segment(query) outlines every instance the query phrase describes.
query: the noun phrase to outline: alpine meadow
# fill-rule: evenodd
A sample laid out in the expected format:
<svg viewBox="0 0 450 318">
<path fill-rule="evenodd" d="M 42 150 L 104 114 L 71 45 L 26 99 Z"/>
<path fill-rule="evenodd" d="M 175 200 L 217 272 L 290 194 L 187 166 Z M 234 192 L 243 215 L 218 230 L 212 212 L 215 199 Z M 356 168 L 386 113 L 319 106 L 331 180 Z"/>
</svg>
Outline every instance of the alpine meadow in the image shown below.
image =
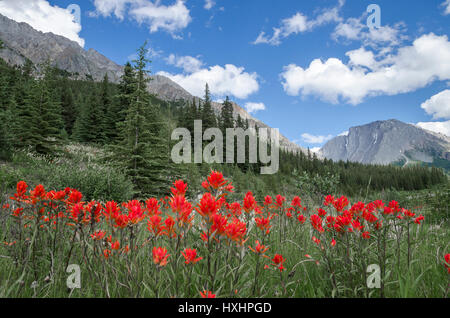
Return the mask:
<svg viewBox="0 0 450 318">
<path fill-rule="evenodd" d="M 287 0 L 275 5 L 272 0 L 230 2 L 222 0 L 141 0 L 105 1 L 0 0 L 0 298 L 235 298 L 239 299 L 314 298 L 448 298 L 450 293 L 450 86 L 450 2 L 442 0 L 355 2 L 340 0 L 301 1 Z M 271 305 L 258 302 L 246 304 L 264 311 Z M 188 300 L 179 303 L 184 312 L 189 310 Z"/>
</svg>

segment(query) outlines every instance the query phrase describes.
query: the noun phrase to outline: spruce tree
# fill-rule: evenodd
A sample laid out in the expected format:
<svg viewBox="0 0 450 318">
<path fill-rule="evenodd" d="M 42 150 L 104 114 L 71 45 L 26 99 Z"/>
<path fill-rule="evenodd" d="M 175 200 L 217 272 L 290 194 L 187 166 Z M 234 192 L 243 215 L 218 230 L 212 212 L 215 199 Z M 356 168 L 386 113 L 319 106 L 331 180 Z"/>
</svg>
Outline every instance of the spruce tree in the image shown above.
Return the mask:
<svg viewBox="0 0 450 318">
<path fill-rule="evenodd" d="M 201 111 L 201 115 L 203 131 L 209 128 L 213 128 L 217 127 L 217 123 L 215 114 L 212 108 L 212 106 L 210 92 L 208 84 L 206 82 L 205 89 L 204 103 Z"/>
<path fill-rule="evenodd" d="M 12 143 L 11 141 L 12 137 L 11 130 L 9 124 L 11 119 L 10 106 L 11 101 L 8 86 L 8 82 L 6 77 L 0 72 L 0 159 L 5 159 L 9 158 L 12 147 Z"/>
<path fill-rule="evenodd" d="M 230 101 L 228 96 L 227 96 L 225 101 L 223 102 L 221 112 L 219 119 L 219 126 L 221 130 L 224 137 L 225 139 L 226 137 L 226 129 L 229 128 L 233 128 L 235 127 L 235 123 L 233 115 L 233 107 Z M 223 162 L 226 162 L 226 142 L 224 142 L 223 147 Z"/>
<path fill-rule="evenodd" d="M 104 118 L 101 124 L 101 128 L 104 132 L 105 141 L 109 142 L 113 140 L 117 137 L 116 122 L 117 124 L 117 109 L 115 109 L 114 105 L 112 100 L 111 91 L 109 80 L 106 73 L 101 84 L 100 93 L 100 108 L 104 115 Z"/>
<path fill-rule="evenodd" d="M 227 96 L 225 101 L 223 102 L 221 111 L 220 120 L 220 127 L 223 133 L 225 134 L 226 128 L 234 128 L 235 124 L 233 114 L 233 107 L 231 102 L 230 101 L 228 96 Z"/>
<path fill-rule="evenodd" d="M 133 61 L 134 65 L 134 73 L 135 77 L 131 83 L 133 89 L 126 114 L 125 120 L 120 124 L 119 143 L 113 147 L 116 159 L 131 178 L 137 190 L 140 195 L 159 195 L 166 191 L 168 186 L 167 175 L 167 167 L 168 163 L 167 156 L 167 145 L 161 137 L 161 120 L 158 107 L 150 103 L 150 95 L 147 91 L 147 84 L 149 80 L 147 66 L 150 61 L 146 58 L 147 54 L 146 43 L 138 50 L 138 55 L 137 59 Z"/>
<path fill-rule="evenodd" d="M 20 131 L 18 135 L 19 139 L 20 145 L 24 147 L 28 147 L 40 154 L 52 154 L 56 151 L 55 146 L 60 143 L 61 132 L 63 128 L 63 122 L 61 114 L 60 102 L 58 100 L 55 93 L 52 89 L 52 85 L 55 78 L 54 70 L 47 63 L 44 67 L 44 78 L 33 81 L 31 87 L 29 88 L 25 98 L 23 107 L 19 109 L 18 114 L 20 118 Z"/>
<path fill-rule="evenodd" d="M 128 110 L 130 106 L 133 95 L 135 88 L 135 83 L 136 77 L 132 65 L 128 61 L 124 68 L 124 73 L 121 77 L 120 83 L 118 85 L 118 93 L 115 97 L 116 117 L 117 115 L 116 125 L 124 121 Z"/>
<path fill-rule="evenodd" d="M 61 102 L 62 114 L 64 122 L 64 127 L 66 132 L 70 135 L 72 134 L 76 118 L 76 107 L 74 98 L 72 90 L 69 85 L 67 77 L 64 77 L 61 82 L 61 97 L 60 95 Z"/>
</svg>

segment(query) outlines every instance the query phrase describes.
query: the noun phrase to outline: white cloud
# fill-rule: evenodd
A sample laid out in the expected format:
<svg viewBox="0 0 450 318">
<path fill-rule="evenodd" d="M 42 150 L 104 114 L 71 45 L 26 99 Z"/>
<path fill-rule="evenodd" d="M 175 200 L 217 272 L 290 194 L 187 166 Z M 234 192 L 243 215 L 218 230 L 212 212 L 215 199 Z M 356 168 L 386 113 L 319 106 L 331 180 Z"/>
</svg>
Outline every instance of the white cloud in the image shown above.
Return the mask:
<svg viewBox="0 0 450 318">
<path fill-rule="evenodd" d="M 333 138 L 333 135 L 324 136 L 318 135 L 312 135 L 308 133 L 303 133 L 301 136 L 304 141 L 309 144 L 321 144 Z"/>
<path fill-rule="evenodd" d="M 396 54 L 389 55 L 374 63 L 373 57 L 365 51 L 360 51 L 355 56 L 355 51 L 351 51 L 346 54 L 351 58 L 348 64 L 337 58 L 330 58 L 324 62 L 319 59 L 314 59 L 306 69 L 294 64 L 286 66 L 281 74 L 282 84 L 286 93 L 293 96 L 304 95 L 315 95 L 328 102 L 337 103 L 341 99 L 355 105 L 361 103 L 367 96 L 382 95 L 393 95 L 410 92 L 423 87 L 437 80 L 445 81 L 450 79 L 450 43 L 446 35 L 440 36 L 430 33 L 415 40 L 412 45 L 399 48 Z M 360 65 L 361 64 L 371 65 L 374 69 L 368 70 Z"/>
<path fill-rule="evenodd" d="M 191 20 L 190 13 L 184 4 L 184 0 L 177 0 L 176 3 L 170 6 L 159 5 L 159 0 L 155 3 L 149 2 L 145 5 L 130 10 L 130 14 L 140 23 L 144 23 L 148 24 L 151 33 L 156 32 L 160 29 L 163 29 L 171 33 L 178 31 L 187 27 Z"/>
<path fill-rule="evenodd" d="M 97 11 L 89 13 L 92 16 L 96 16 L 101 15 L 107 17 L 111 16 L 113 14 L 121 20 L 123 20 L 128 6 L 130 4 L 136 4 L 142 2 L 138 0 L 94 0 L 94 5 Z"/>
<path fill-rule="evenodd" d="M 189 73 L 193 73 L 199 71 L 203 65 L 202 61 L 194 57 L 190 56 L 179 56 L 172 54 L 171 53 L 167 59 L 166 57 L 166 62 L 171 65 L 181 68 L 186 72 Z"/>
<path fill-rule="evenodd" d="M 314 153 L 318 153 L 320 151 L 321 147 L 313 147 L 309 149 L 311 150 L 310 151 Z"/>
<path fill-rule="evenodd" d="M 149 0 L 94 0 L 94 4 L 97 10 L 92 15 L 101 15 L 106 17 L 108 16 L 115 15 L 118 19 L 123 20 L 127 12 L 130 17 L 139 23 L 147 24 L 151 34 L 160 30 L 164 30 L 170 33 L 175 38 L 181 38 L 176 33 L 186 28 L 191 21 L 190 11 L 185 5 L 185 0 L 176 0 L 176 2 L 171 5 L 164 5 L 160 3 L 160 0 L 156 0 L 153 2 Z"/>
<path fill-rule="evenodd" d="M 75 17 L 68 9 L 50 5 L 48 1 L 44 0 L 2 0 L 0 3 L 0 13 L 5 16 L 18 22 L 24 22 L 33 27 L 33 28 L 42 32 L 51 32 L 55 34 L 63 36 L 71 40 L 76 42 L 84 48 L 85 41 L 78 35 L 82 28 L 80 23 L 76 21 Z"/>
<path fill-rule="evenodd" d="M 348 136 L 349 132 L 350 131 L 345 131 L 341 133 L 337 136 Z"/>
<path fill-rule="evenodd" d="M 417 126 L 421 127 L 421 128 L 429 130 L 434 132 L 443 134 L 449 137 L 450 137 L 450 119 L 449 121 L 439 122 L 421 122 L 417 123 Z"/>
<path fill-rule="evenodd" d="M 322 12 L 313 19 L 308 19 L 308 17 L 302 13 L 298 12 L 290 17 L 282 20 L 280 26 L 277 28 L 273 27 L 273 34 L 271 37 L 267 36 L 265 32 L 261 32 L 253 43 L 254 44 L 268 44 L 276 46 L 281 44 L 281 40 L 288 37 L 293 34 L 303 33 L 325 24 L 342 21 L 342 19 L 339 15 L 339 11 L 344 4 L 344 0 L 339 0 L 338 6 L 322 10 Z"/>
<path fill-rule="evenodd" d="M 365 47 L 366 46 L 377 48 L 381 45 L 390 47 L 400 45 L 407 37 L 403 34 L 406 30 L 404 23 L 398 23 L 393 26 L 383 25 L 378 28 L 368 28 L 366 21 L 363 21 L 365 14 L 361 18 L 349 18 L 344 22 L 340 22 L 336 27 L 331 37 L 336 41 L 340 41 L 344 40 L 351 41 L 361 41 Z"/>
<path fill-rule="evenodd" d="M 368 51 L 363 48 L 347 52 L 346 54 L 349 58 L 349 64 L 353 65 L 354 66 L 361 66 L 366 67 L 370 69 L 374 69 L 377 65 L 374 54 L 372 51 Z"/>
<path fill-rule="evenodd" d="M 450 0 L 447 0 L 440 5 L 444 7 L 444 15 L 449 15 L 450 13 Z"/>
<path fill-rule="evenodd" d="M 209 10 L 216 4 L 214 0 L 205 0 L 205 2 L 204 9 Z"/>
<path fill-rule="evenodd" d="M 433 115 L 433 119 L 450 119 L 450 90 L 447 89 L 433 96 L 421 104 L 421 108 L 425 110 L 427 114 Z"/>
<path fill-rule="evenodd" d="M 246 107 L 247 112 L 251 114 L 261 110 L 265 110 L 266 108 L 264 104 L 265 103 L 257 103 L 249 102 L 245 104 L 245 109 Z"/>
<path fill-rule="evenodd" d="M 251 73 L 245 72 L 243 67 L 238 67 L 232 64 L 226 64 L 225 67 L 217 65 L 207 68 L 203 68 L 189 74 L 172 74 L 165 72 L 159 72 L 158 74 L 168 77 L 180 85 L 193 95 L 200 97 L 204 95 L 205 84 L 208 83 L 211 93 L 217 96 L 224 96 L 228 95 L 243 99 L 256 92 L 259 90 L 258 77 L 257 73 Z"/>
</svg>

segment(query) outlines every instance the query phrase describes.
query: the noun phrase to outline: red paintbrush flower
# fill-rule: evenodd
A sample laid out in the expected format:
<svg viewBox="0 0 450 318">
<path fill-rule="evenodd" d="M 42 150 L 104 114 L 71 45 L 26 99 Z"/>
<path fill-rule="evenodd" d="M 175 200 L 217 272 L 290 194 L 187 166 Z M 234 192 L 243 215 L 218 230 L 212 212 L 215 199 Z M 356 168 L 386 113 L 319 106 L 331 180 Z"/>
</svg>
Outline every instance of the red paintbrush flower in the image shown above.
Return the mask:
<svg viewBox="0 0 450 318">
<path fill-rule="evenodd" d="M 285 269 L 283 265 L 284 262 L 286 261 L 281 254 L 275 254 L 274 258 L 272 260 L 272 265 L 277 266 L 281 273 L 284 269 Z"/>
<path fill-rule="evenodd" d="M 211 193 L 207 192 L 202 197 L 199 204 L 198 203 L 198 207 L 195 208 L 198 213 L 204 218 L 208 220 L 212 217 L 211 216 L 217 212 L 220 204 L 221 203 L 217 202 L 215 198 Z"/>
<path fill-rule="evenodd" d="M 261 254 L 261 255 L 265 253 L 269 248 L 264 245 L 260 244 L 260 243 L 257 239 L 255 242 L 255 246 L 254 250 L 251 246 L 248 246 L 250 250 L 257 254 Z"/>
<path fill-rule="evenodd" d="M 174 187 L 175 188 L 171 188 L 171 191 L 174 196 L 177 195 L 182 195 L 184 196 L 188 188 L 186 183 L 182 180 L 177 180 L 173 183 Z"/>
<path fill-rule="evenodd" d="M 185 250 L 181 252 L 185 259 L 185 264 L 194 264 L 201 260 L 203 258 L 201 257 L 197 257 L 197 251 L 196 249 L 186 248 Z"/>
<path fill-rule="evenodd" d="M 171 254 L 167 254 L 167 249 L 165 248 L 158 247 L 154 247 L 152 251 L 153 256 L 153 260 L 155 264 L 160 266 L 164 266 L 167 264 L 167 260 L 170 255 Z"/>
<path fill-rule="evenodd" d="M 243 205 L 244 211 L 248 213 L 255 209 L 256 207 L 256 201 L 252 193 L 250 191 L 246 193 L 246 194 L 243 201 Z"/>
<path fill-rule="evenodd" d="M 207 178 L 208 181 L 210 186 L 214 189 L 217 189 L 225 185 L 227 182 L 224 178 L 222 173 L 217 171 L 212 170 L 210 174 Z"/>
<path fill-rule="evenodd" d="M 216 298 L 216 296 L 214 293 L 213 295 L 211 291 L 207 291 L 205 290 L 202 292 L 200 292 L 201 297 L 204 298 Z"/>
</svg>

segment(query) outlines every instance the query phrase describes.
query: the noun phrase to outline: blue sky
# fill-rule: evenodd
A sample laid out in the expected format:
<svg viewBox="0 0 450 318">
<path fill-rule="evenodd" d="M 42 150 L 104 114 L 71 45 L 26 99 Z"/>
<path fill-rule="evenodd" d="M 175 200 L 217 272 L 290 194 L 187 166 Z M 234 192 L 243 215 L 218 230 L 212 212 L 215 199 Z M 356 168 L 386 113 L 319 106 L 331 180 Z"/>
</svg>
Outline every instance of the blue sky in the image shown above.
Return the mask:
<svg viewBox="0 0 450 318">
<path fill-rule="evenodd" d="M 170 77 L 195 95 L 201 95 L 205 81 L 209 83 L 215 99 L 220 101 L 227 95 L 243 107 L 247 106 L 255 117 L 280 130 L 283 135 L 305 147 L 319 147 L 332 137 L 345 132 L 350 127 L 375 121 L 394 118 L 450 135 L 450 0 L 314 0 L 216 0 L 212 1 L 200 0 L 87 0 L 81 1 L 31 0 L 6 0 L 0 3 L 0 12 L 17 20 L 23 20 L 42 30 L 61 34 L 78 41 L 86 49 L 93 48 L 119 64 L 124 64 L 147 39 L 151 50 L 151 71 Z M 380 8 L 380 27 L 369 28 L 366 19 L 375 12 L 367 12 L 367 6 L 374 3 Z M 81 21 L 65 9 L 72 3 L 79 4 Z"/>
</svg>

